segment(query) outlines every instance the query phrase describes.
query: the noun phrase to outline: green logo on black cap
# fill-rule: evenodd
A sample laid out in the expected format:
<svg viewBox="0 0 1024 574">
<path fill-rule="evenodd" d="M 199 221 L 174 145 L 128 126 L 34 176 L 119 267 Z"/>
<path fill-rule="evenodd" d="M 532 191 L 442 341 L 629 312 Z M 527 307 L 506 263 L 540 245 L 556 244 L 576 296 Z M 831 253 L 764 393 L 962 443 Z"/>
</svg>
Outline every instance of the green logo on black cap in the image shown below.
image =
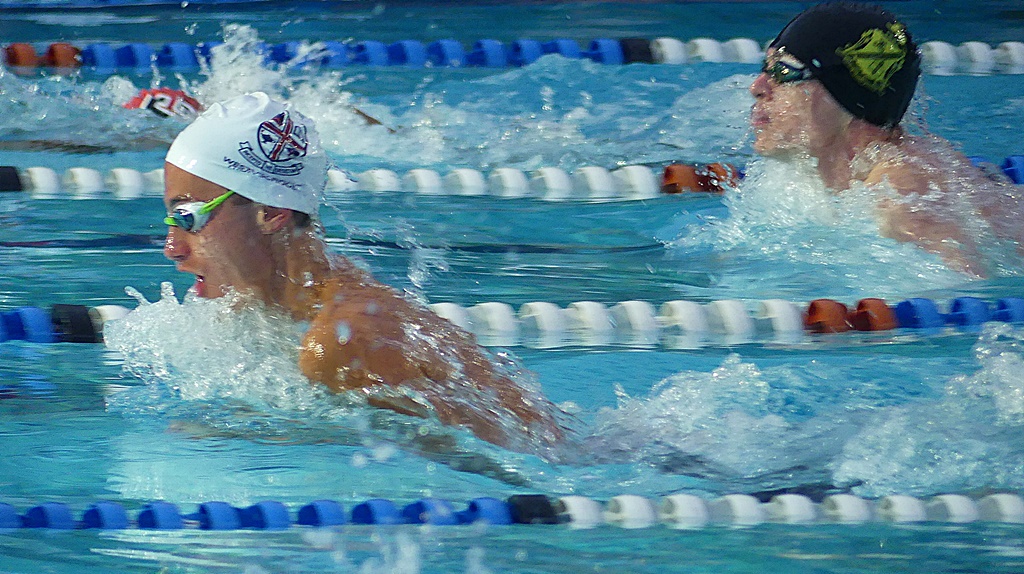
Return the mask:
<svg viewBox="0 0 1024 574">
<path fill-rule="evenodd" d="M 905 27 L 899 23 L 888 24 L 888 30 L 872 29 L 865 31 L 857 42 L 835 50 L 855 81 L 866 88 L 880 95 L 888 88 L 892 76 L 902 68 L 906 58 L 906 49 L 907 39 Z"/>
</svg>

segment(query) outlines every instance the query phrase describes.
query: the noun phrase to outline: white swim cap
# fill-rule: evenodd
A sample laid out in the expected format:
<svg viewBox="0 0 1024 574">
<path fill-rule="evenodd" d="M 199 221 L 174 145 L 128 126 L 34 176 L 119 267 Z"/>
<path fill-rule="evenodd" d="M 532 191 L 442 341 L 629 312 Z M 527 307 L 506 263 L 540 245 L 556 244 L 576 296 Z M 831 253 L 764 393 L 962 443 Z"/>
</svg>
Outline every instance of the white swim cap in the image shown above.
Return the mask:
<svg viewBox="0 0 1024 574">
<path fill-rule="evenodd" d="M 327 159 L 312 121 L 286 104 L 272 100 L 266 93 L 256 92 L 214 104 L 176 137 L 166 156 L 166 161 L 196 176 L 214 183 L 261 204 L 290 209 L 316 216 L 327 178 Z"/>
</svg>

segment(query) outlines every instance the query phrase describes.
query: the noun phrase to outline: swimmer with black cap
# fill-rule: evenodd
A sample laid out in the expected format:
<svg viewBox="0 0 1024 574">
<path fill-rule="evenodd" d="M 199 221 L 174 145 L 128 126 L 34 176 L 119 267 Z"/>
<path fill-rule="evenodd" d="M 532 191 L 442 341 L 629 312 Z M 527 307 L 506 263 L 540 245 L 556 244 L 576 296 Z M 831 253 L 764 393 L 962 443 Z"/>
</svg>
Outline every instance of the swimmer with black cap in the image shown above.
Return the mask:
<svg viewBox="0 0 1024 574">
<path fill-rule="evenodd" d="M 517 385 L 464 331 L 378 281 L 343 257 L 328 252 L 318 221 L 318 211 L 327 178 L 328 161 L 313 122 L 299 112 L 258 92 L 212 105 L 174 139 L 165 161 L 166 239 L 163 252 L 181 271 L 196 276 L 192 292 L 203 298 L 234 296 L 275 308 L 310 326 L 300 342 L 299 368 L 312 381 L 323 384 L 333 391 L 363 393 L 370 405 L 466 427 L 482 439 L 511 448 L 533 449 L 558 442 L 563 432 L 556 420 L 557 409 L 538 392 Z"/>
<path fill-rule="evenodd" d="M 881 234 L 902 241 L 913 242 L 942 256 L 948 266 L 977 277 L 987 274 L 976 241 L 964 228 L 974 226 L 964 218 L 976 217 L 991 226 L 993 234 L 1021 244 L 1022 228 L 1004 215 L 1009 207 L 1019 215 L 1019 198 L 1006 199 L 1006 190 L 990 180 L 947 142 L 934 135 L 915 137 L 907 134 L 900 123 L 913 98 L 920 74 L 920 56 L 908 28 L 889 12 L 877 6 L 853 2 L 830 2 L 814 6 L 795 17 L 769 45 L 761 72 L 749 89 L 756 100 L 750 117 L 755 136 L 754 149 L 761 155 L 783 159 L 813 158 L 824 184 L 838 193 L 859 182 L 868 186 L 888 185 L 895 195 L 879 194 L 878 213 Z M 965 214 L 961 204 L 966 195 L 973 203 Z"/>
</svg>

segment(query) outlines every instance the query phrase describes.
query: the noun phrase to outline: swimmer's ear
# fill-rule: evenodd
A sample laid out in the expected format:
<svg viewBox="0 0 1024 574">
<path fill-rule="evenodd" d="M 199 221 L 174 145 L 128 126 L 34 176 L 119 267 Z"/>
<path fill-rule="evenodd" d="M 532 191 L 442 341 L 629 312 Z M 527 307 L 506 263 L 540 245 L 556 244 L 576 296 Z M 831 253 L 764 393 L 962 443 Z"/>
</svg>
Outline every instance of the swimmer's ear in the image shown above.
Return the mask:
<svg viewBox="0 0 1024 574">
<path fill-rule="evenodd" d="M 259 226 L 264 234 L 272 234 L 282 229 L 286 224 L 292 220 L 293 214 L 292 210 L 284 208 L 261 206 L 257 216 L 257 222 Z"/>
</svg>

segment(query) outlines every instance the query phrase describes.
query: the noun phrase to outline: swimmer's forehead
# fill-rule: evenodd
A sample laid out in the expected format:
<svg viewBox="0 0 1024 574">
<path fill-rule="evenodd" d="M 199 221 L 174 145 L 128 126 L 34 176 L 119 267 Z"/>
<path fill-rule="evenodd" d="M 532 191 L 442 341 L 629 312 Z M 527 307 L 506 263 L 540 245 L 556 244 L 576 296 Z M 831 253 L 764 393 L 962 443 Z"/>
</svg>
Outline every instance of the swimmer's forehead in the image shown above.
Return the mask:
<svg viewBox="0 0 1024 574">
<path fill-rule="evenodd" d="M 182 170 L 176 166 L 165 164 L 165 180 L 166 184 L 164 202 L 169 208 L 183 203 L 200 202 L 204 203 L 216 198 L 228 191 L 226 188 Z"/>
</svg>

